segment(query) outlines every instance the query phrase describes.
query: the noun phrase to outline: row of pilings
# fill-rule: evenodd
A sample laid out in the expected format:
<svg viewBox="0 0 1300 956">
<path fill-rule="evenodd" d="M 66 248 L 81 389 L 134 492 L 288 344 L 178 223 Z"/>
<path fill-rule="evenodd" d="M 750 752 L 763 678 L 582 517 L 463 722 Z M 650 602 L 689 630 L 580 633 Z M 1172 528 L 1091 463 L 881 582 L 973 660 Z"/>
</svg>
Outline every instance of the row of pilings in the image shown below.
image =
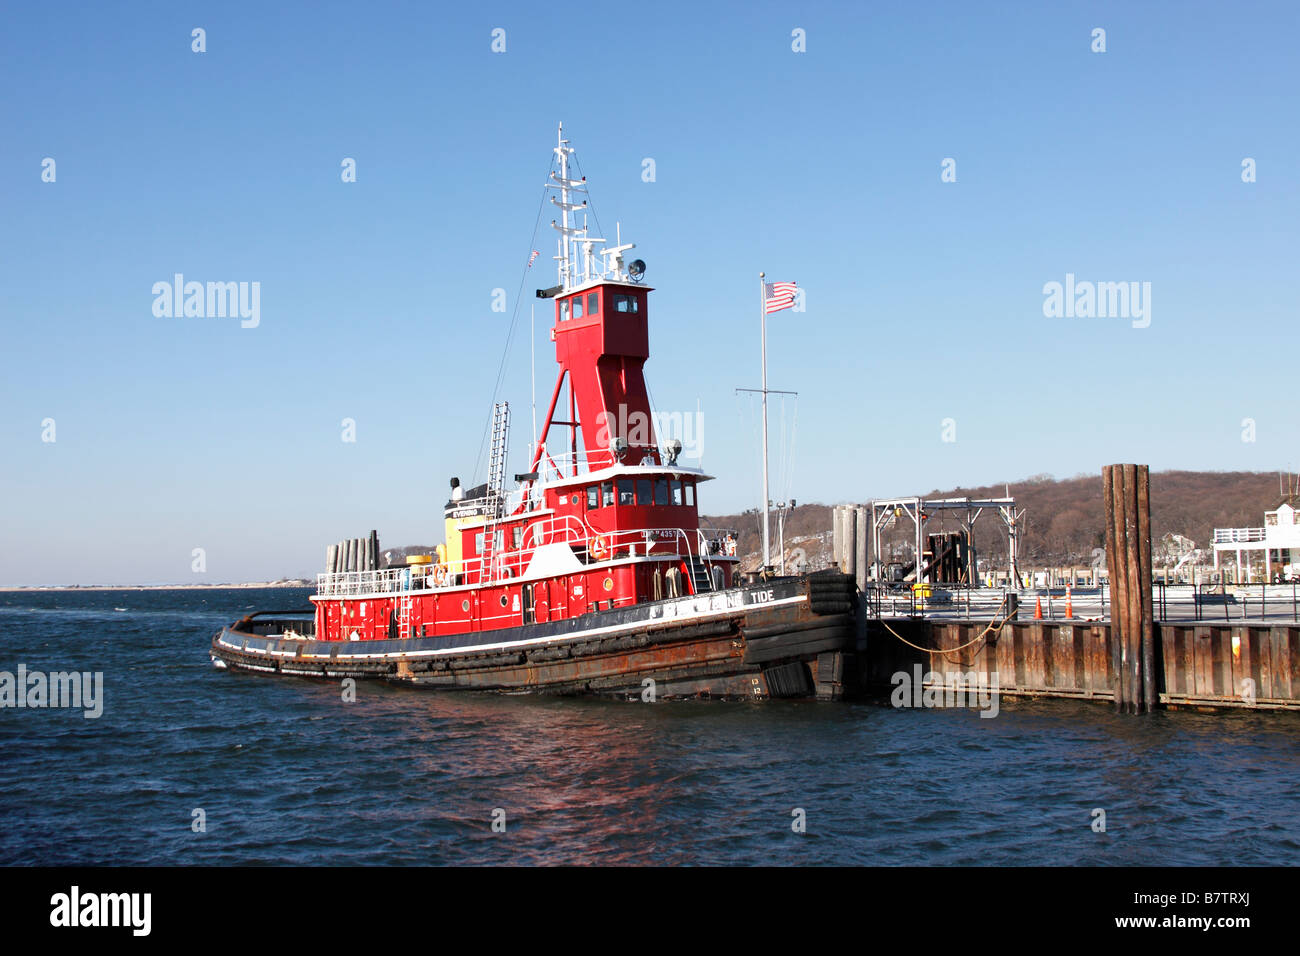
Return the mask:
<svg viewBox="0 0 1300 956">
<path fill-rule="evenodd" d="M 329 573 L 372 571 L 378 569 L 380 562 L 378 537 L 376 530 L 371 530 L 367 537 L 348 539 L 327 547 L 326 558 L 326 568 Z"/>
<path fill-rule="evenodd" d="M 832 534 L 833 563 L 841 572 L 854 576 L 859 590 L 865 592 L 868 586 L 869 572 L 868 556 L 870 535 L 871 509 L 867 505 L 835 505 L 832 514 L 833 525 Z"/>
</svg>

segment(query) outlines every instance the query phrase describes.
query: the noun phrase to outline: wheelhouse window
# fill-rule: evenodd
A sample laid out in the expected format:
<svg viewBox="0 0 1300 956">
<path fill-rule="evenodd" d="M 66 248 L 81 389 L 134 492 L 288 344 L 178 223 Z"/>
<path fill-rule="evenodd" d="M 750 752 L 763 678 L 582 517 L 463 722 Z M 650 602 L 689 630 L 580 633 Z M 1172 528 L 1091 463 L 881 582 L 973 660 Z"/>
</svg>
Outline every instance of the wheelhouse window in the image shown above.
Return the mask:
<svg viewBox="0 0 1300 956">
<path fill-rule="evenodd" d="M 655 480 L 655 501 L 656 505 L 668 506 L 670 502 L 669 481 L 665 478 Z"/>
<path fill-rule="evenodd" d="M 559 302 L 559 316 L 561 322 L 569 319 L 569 299 L 564 299 Z"/>
<path fill-rule="evenodd" d="M 639 297 L 633 294 L 616 293 L 613 296 L 614 311 L 620 313 L 639 313 Z"/>
<path fill-rule="evenodd" d="M 695 494 L 695 487 L 694 482 L 688 481 L 684 483 L 684 493 L 686 506 L 691 507 L 695 507 L 696 503 Z"/>
<path fill-rule="evenodd" d="M 579 295 L 573 297 L 571 301 L 572 303 L 571 312 L 574 319 L 583 317 L 583 296 Z"/>
<path fill-rule="evenodd" d="M 618 484 L 619 500 L 619 505 L 630 505 L 635 504 L 634 484 L 632 479 L 619 479 L 617 483 Z"/>
<path fill-rule="evenodd" d="M 587 508 L 590 510 L 600 507 L 600 491 L 599 486 L 591 486 L 587 488 Z"/>
<path fill-rule="evenodd" d="M 637 479 L 637 504 L 643 506 L 653 504 L 652 484 L 652 480 L 647 478 Z"/>
<path fill-rule="evenodd" d="M 602 489 L 602 506 L 611 506 L 615 503 L 613 482 L 604 482 L 601 487 Z"/>
<path fill-rule="evenodd" d="M 497 529 L 493 536 L 493 549 L 499 551 L 504 549 L 504 529 Z M 484 550 L 486 532 L 478 532 L 475 537 L 476 552 L 481 554 Z"/>
<path fill-rule="evenodd" d="M 599 311 L 598 300 L 598 294 L 595 290 L 587 294 L 586 301 L 586 312 L 588 316 L 594 315 Z"/>
<path fill-rule="evenodd" d="M 679 479 L 675 479 L 671 482 L 672 500 L 672 505 L 677 506 L 682 506 L 684 501 L 683 494 L 683 482 Z"/>
</svg>

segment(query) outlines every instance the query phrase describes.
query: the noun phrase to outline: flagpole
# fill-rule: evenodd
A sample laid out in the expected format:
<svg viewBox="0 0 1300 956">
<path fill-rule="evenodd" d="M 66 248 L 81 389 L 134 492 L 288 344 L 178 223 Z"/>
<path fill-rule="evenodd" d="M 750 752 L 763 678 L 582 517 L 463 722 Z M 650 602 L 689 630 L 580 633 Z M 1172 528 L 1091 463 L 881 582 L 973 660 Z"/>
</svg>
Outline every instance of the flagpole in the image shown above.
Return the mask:
<svg viewBox="0 0 1300 956">
<path fill-rule="evenodd" d="M 763 562 L 762 569 L 764 573 L 771 566 L 769 535 L 769 501 L 768 426 L 766 342 L 766 309 L 764 283 L 765 272 L 760 272 L 760 300 L 762 375 L 762 442 L 763 476 L 762 526 L 763 540 Z"/>
</svg>

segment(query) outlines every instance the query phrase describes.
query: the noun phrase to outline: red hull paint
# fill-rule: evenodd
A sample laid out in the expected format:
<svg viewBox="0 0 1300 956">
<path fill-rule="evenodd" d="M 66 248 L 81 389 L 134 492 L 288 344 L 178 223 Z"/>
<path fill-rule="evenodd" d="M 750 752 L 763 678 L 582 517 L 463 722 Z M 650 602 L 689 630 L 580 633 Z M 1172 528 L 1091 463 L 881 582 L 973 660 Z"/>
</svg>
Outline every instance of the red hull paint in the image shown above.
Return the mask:
<svg viewBox="0 0 1300 956">
<path fill-rule="evenodd" d="M 580 616 L 591 611 L 622 607 L 654 598 L 654 573 L 668 563 L 640 561 L 633 563 L 614 561 L 589 565 L 578 573 L 527 581 L 505 581 L 487 585 L 335 598 L 312 597 L 316 610 L 316 632 L 324 640 L 378 640 L 399 637 L 429 637 L 478 632 Z M 683 576 L 684 594 L 691 594 L 689 574 Z M 731 585 L 730 574 L 724 580 L 724 587 Z"/>
</svg>

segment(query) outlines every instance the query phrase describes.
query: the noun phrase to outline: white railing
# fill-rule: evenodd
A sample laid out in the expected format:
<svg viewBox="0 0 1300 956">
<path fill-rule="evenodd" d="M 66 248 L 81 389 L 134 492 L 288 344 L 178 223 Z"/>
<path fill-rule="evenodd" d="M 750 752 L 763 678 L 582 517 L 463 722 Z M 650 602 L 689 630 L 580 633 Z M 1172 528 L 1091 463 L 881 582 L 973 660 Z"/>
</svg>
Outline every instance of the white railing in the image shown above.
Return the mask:
<svg viewBox="0 0 1300 956">
<path fill-rule="evenodd" d="M 694 538 L 682 528 L 642 528 L 599 531 L 574 516 L 549 517 L 526 525 L 519 548 L 513 548 L 513 541 L 503 541 L 503 548 L 493 548 L 494 554 L 485 575 L 481 557 L 440 564 L 416 565 L 367 571 L 324 573 L 317 575 L 317 596 L 324 597 L 401 594 L 469 585 L 482 586 L 521 576 L 527 569 L 537 549 L 547 545 L 564 544 L 585 555 L 589 563 L 640 556 L 666 556 L 699 557 L 710 567 L 714 561 L 734 561 L 736 533 L 728 529 L 696 529 Z M 484 526 L 481 534 L 514 533 L 511 527 L 498 524 Z"/>
<path fill-rule="evenodd" d="M 600 561 L 618 558 L 659 555 L 674 555 L 689 556 L 699 550 L 692 551 L 689 537 L 682 528 L 636 528 L 599 532 L 593 531 L 586 544 L 586 550 L 589 558 Z"/>
<path fill-rule="evenodd" d="M 1214 543 L 1235 543 L 1258 542 L 1265 540 L 1265 528 L 1261 527 L 1246 528 L 1214 529 Z"/>
<path fill-rule="evenodd" d="M 543 482 L 573 478 L 576 464 L 577 476 L 611 466 L 617 461 L 612 452 L 604 452 L 592 457 L 584 451 L 575 453 L 544 454 L 538 467 L 539 480 Z"/>
<path fill-rule="evenodd" d="M 412 577 L 412 569 L 407 567 L 362 571 L 323 573 L 317 575 L 317 592 L 319 596 L 338 596 L 362 594 L 382 594 L 399 593 L 410 590 L 410 581 Z"/>
<path fill-rule="evenodd" d="M 538 466 L 539 480 L 544 482 L 574 478 L 574 462 L 577 462 L 577 475 L 579 479 L 589 473 L 620 464 L 630 466 L 638 466 L 642 465 L 641 456 L 648 452 L 639 446 L 630 449 L 624 460 L 620 461 L 610 452 L 602 452 L 591 456 L 585 451 L 580 451 L 575 455 L 571 453 L 545 454 Z M 684 461 L 679 460 L 675 465 L 660 464 L 647 465 L 654 468 L 679 468 L 694 472 L 701 470 L 695 465 L 686 465 Z"/>
<path fill-rule="evenodd" d="M 519 549 L 508 550 L 499 555 L 501 562 L 500 567 L 508 571 L 511 576 L 518 576 L 525 571 L 536 549 L 547 545 L 562 544 L 570 545 L 586 541 L 589 531 L 585 524 L 574 515 L 553 516 L 525 526 Z"/>
</svg>

